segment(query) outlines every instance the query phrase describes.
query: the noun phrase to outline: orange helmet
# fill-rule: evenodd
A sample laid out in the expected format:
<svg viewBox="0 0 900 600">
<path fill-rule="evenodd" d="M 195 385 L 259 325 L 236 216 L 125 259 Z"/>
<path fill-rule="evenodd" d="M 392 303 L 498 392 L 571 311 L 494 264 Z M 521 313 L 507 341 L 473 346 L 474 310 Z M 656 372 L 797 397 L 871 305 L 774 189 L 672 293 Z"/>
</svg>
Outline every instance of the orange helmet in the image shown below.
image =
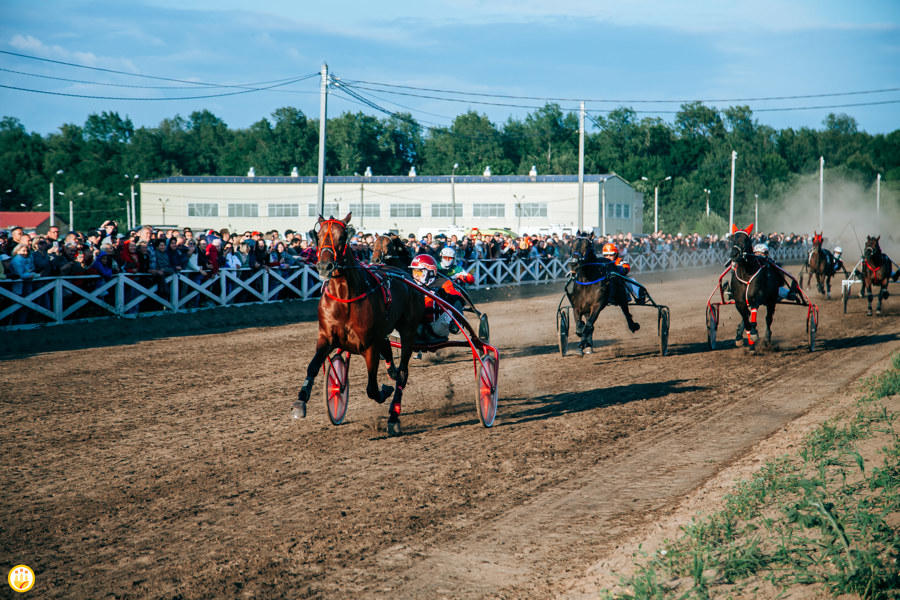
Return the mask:
<svg viewBox="0 0 900 600">
<path fill-rule="evenodd" d="M 419 254 L 411 262 L 410 267 L 414 279 L 419 283 L 423 285 L 430 285 L 436 279 L 438 271 L 437 264 L 434 258 L 427 254 Z"/>
<path fill-rule="evenodd" d="M 602 254 L 605 256 L 610 255 L 614 256 L 618 254 L 617 246 L 613 243 L 605 243 L 602 248 Z"/>
</svg>

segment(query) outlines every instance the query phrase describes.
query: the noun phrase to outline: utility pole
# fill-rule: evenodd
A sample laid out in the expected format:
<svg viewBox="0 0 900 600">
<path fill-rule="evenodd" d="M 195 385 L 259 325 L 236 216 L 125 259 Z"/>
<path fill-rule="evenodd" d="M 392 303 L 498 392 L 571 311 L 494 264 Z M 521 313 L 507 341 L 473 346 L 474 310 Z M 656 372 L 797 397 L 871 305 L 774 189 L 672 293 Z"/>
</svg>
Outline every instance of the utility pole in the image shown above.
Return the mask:
<svg viewBox="0 0 900 600">
<path fill-rule="evenodd" d="M 320 105 L 319 151 L 318 174 L 318 214 L 324 217 L 324 211 L 325 191 L 324 187 L 325 179 L 325 153 L 326 131 L 328 70 L 327 63 L 323 62 L 321 72 Z"/>
<path fill-rule="evenodd" d="M 824 157 L 820 155 L 820 176 L 819 211 L 819 230 L 824 232 L 824 225 L 823 227 L 824 217 Z"/>
<path fill-rule="evenodd" d="M 601 181 L 601 234 L 606 237 L 606 206 L 605 185 L 607 178 L 603 177 Z"/>
<path fill-rule="evenodd" d="M 578 179 L 578 230 L 583 230 L 584 196 L 584 149 L 585 115 L 584 100 L 580 102 L 579 122 L 579 146 Z"/>
<path fill-rule="evenodd" d="M 456 219 L 455 182 L 455 173 L 458 167 L 459 167 L 458 163 L 454 163 L 453 168 L 451 174 L 451 199 L 452 221 L 452 226 L 456 227 L 457 224 Z"/>
<path fill-rule="evenodd" d="M 880 234 L 880 191 L 881 175 L 882 174 L 878 173 L 876 179 L 876 220 L 877 230 Z"/>
<path fill-rule="evenodd" d="M 734 206 L 735 184 L 735 168 L 737 155 L 737 151 L 732 151 L 731 159 L 731 172 L 730 195 L 729 229 L 726 233 L 726 235 L 731 235 L 730 227 L 735 224 L 734 219 Z"/>
</svg>

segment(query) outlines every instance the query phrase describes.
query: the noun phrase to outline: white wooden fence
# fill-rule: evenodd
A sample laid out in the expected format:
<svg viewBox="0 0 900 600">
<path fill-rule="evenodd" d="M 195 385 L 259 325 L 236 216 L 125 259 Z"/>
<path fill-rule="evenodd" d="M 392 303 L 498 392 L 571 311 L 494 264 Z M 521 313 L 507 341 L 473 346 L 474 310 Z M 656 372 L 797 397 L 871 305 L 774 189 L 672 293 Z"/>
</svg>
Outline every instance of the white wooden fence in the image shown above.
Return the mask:
<svg viewBox="0 0 900 600">
<path fill-rule="evenodd" d="M 107 280 L 94 276 L 39 278 L 26 282 L 15 280 L 0 281 L 0 329 L 11 330 L 111 317 L 130 318 L 175 312 L 186 313 L 215 307 L 278 302 L 289 299 L 312 299 L 321 295 L 321 284 L 315 266 L 305 265 L 296 267 L 249 270 L 220 270 L 217 276 L 203 281 L 191 274 L 179 274 L 168 277 L 162 291 L 149 275 L 119 274 Z M 517 260 L 477 261 L 468 266 L 475 279 L 474 288 L 564 281 L 569 273 L 565 259 L 523 261 Z M 727 263 L 727 253 L 723 250 L 706 249 L 697 251 L 634 255 L 629 257 L 633 274 L 698 268 Z M 779 262 L 792 263 L 805 260 L 809 249 L 804 246 L 774 249 L 773 258 Z"/>
</svg>

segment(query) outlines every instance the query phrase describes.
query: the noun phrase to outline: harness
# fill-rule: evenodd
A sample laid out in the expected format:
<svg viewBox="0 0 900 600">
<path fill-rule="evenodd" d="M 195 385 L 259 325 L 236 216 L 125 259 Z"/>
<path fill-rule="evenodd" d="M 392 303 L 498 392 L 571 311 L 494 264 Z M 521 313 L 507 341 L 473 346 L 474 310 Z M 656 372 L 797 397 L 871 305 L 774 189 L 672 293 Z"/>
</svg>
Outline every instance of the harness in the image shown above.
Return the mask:
<svg viewBox="0 0 900 600">
<path fill-rule="evenodd" d="M 391 299 L 389 279 L 378 274 L 372 268 L 360 264 L 350 252 L 349 248 L 346 244 L 342 253 L 337 253 L 333 232 L 333 225 L 341 223 L 340 227 L 345 228 L 344 222 L 334 219 L 329 219 L 323 223 L 320 231 L 324 231 L 321 238 L 321 244 L 317 250 L 320 257 L 323 251 L 329 248 L 332 252 L 336 263 L 339 256 L 346 261 L 348 258 L 353 263 L 349 265 L 338 265 L 342 270 L 351 269 L 362 269 L 367 286 L 365 291 L 355 297 L 347 299 L 339 298 L 328 292 L 327 288 L 323 288 L 323 295 L 331 300 L 341 303 L 352 303 L 363 299 L 377 290 L 381 291 L 386 306 L 390 305 Z M 378 284 L 373 287 L 365 276 L 367 273 Z M 332 269 L 332 274 L 336 269 Z"/>
</svg>

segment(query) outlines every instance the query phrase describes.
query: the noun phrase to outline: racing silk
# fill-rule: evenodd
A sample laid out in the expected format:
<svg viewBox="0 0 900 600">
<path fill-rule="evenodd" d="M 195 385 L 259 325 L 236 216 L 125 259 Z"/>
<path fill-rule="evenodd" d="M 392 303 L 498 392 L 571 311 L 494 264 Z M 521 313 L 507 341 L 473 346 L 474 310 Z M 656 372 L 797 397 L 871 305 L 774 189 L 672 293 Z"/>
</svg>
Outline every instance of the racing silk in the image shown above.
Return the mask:
<svg viewBox="0 0 900 600">
<path fill-rule="evenodd" d="M 448 269 L 443 269 L 439 267 L 439 271 L 448 278 L 458 280 L 468 284 L 473 284 L 475 280 L 473 275 L 462 268 L 461 266 L 455 264 Z"/>
<path fill-rule="evenodd" d="M 612 262 L 622 270 L 622 275 L 627 275 L 630 271 L 630 266 L 628 262 L 622 257 L 616 257 L 616 259 Z"/>
<path fill-rule="evenodd" d="M 442 282 L 436 289 L 430 288 L 437 296 L 451 304 L 457 305 L 464 302 L 462 295 L 456 289 L 451 280 L 442 280 Z M 425 296 L 425 313 L 424 322 L 429 323 L 436 321 L 440 315 L 444 312 L 442 308 L 436 304 L 431 297 Z"/>
</svg>

